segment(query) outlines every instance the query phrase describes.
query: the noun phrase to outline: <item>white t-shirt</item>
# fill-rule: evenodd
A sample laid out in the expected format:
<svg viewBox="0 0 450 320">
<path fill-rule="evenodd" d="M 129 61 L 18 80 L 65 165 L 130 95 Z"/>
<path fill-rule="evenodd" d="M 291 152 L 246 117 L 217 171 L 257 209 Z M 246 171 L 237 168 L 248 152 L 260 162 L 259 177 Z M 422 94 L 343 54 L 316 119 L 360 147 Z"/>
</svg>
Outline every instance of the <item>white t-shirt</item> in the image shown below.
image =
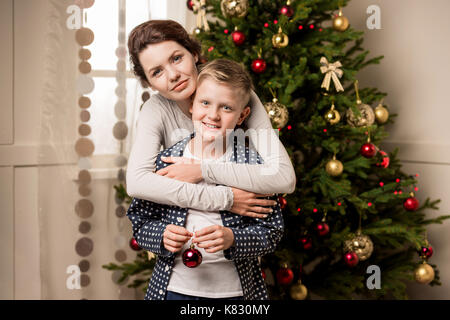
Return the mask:
<svg viewBox="0 0 450 320">
<path fill-rule="evenodd" d="M 168 290 L 187 295 L 211 298 L 223 298 L 239 296 L 243 295 L 240 279 L 236 268 L 234 262 L 226 259 L 225 258 L 222 250 L 215 253 L 207 253 L 203 248 L 195 247 L 201 252 L 203 259 L 201 264 L 194 268 L 189 268 L 182 263 L 182 253 L 192 245 L 190 239 L 176 255 L 174 265 L 167 289 Z M 189 209 L 187 215 L 185 228 L 191 232 L 196 231 L 211 225 L 223 225 L 219 211 L 205 211 Z M 232 147 L 232 143 L 230 143 L 225 154 L 215 161 L 222 162 L 228 161 L 231 157 Z M 190 151 L 188 143 L 183 154 L 184 157 L 195 158 Z M 207 182 L 201 181 L 200 184 L 210 185 Z"/>
</svg>

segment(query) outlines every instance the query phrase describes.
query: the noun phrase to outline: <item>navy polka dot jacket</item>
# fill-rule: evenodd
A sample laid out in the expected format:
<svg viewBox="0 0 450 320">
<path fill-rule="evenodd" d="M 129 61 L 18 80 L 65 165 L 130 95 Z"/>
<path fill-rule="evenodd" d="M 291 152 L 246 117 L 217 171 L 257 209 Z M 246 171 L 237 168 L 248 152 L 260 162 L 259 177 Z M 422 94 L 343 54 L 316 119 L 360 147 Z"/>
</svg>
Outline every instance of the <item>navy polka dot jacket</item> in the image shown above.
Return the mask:
<svg viewBox="0 0 450 320">
<path fill-rule="evenodd" d="M 234 261 L 241 283 L 245 300 L 268 300 L 267 290 L 262 275 L 259 257 L 274 251 L 282 237 L 284 229 L 284 225 L 282 213 L 279 203 L 271 208 L 275 211 L 264 219 L 245 217 L 226 211 L 220 211 L 223 225 L 231 229 L 235 238 L 235 246 L 224 251 L 224 257 L 229 260 Z M 165 249 L 163 243 L 163 234 L 167 225 L 172 224 L 184 226 L 188 209 L 175 206 L 163 205 L 140 199 L 134 198 L 127 212 L 128 217 L 132 223 L 133 235 L 140 247 L 157 255 L 157 259 L 144 300 L 164 300 L 174 261 L 175 254 Z M 256 151 L 252 150 L 234 136 L 233 155 L 229 161 L 239 163 L 262 164 L 263 160 Z M 161 161 L 161 156 L 183 156 L 183 152 L 187 144 L 195 135 L 194 133 L 169 148 L 160 152 L 156 160 L 156 171 L 172 164 Z M 277 200 L 277 196 L 272 199 Z"/>
</svg>

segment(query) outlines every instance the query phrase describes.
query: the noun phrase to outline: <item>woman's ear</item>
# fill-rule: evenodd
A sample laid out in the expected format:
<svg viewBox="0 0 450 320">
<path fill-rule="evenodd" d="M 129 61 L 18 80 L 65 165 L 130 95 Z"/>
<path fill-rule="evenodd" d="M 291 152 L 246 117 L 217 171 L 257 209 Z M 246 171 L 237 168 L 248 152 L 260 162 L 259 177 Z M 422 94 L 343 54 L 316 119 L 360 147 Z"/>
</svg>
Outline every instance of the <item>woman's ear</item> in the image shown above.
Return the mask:
<svg viewBox="0 0 450 320">
<path fill-rule="evenodd" d="M 251 111 L 250 107 L 248 106 L 246 106 L 241 113 L 239 119 L 237 123 L 237 125 L 241 125 L 243 122 L 249 115 Z"/>
<path fill-rule="evenodd" d="M 198 54 L 194 54 L 195 65 L 196 64 L 197 64 L 199 59 Z"/>
</svg>

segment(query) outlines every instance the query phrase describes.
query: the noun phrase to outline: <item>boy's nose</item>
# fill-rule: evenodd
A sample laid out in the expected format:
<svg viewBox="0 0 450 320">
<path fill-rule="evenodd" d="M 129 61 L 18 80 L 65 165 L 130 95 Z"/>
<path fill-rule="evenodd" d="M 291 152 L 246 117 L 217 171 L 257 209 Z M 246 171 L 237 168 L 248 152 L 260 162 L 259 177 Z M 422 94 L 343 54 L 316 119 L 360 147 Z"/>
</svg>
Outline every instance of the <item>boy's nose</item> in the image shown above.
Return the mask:
<svg viewBox="0 0 450 320">
<path fill-rule="evenodd" d="M 209 108 L 208 113 L 208 118 L 213 119 L 211 120 L 216 120 L 220 119 L 220 117 L 218 111 L 217 112 L 216 108 L 211 107 L 213 108 Z"/>
</svg>

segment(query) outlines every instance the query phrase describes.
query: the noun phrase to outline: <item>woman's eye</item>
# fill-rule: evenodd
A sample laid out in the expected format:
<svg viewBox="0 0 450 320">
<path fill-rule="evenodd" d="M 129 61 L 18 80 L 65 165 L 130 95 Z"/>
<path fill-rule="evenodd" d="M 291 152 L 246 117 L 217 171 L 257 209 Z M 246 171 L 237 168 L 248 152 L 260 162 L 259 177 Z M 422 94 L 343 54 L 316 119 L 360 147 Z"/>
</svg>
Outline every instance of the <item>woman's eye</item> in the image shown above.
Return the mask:
<svg viewBox="0 0 450 320">
<path fill-rule="evenodd" d="M 173 62 L 176 62 L 180 60 L 181 60 L 182 56 L 180 55 L 176 55 L 178 56 L 175 56 L 173 60 L 175 61 Z"/>
<path fill-rule="evenodd" d="M 152 76 L 157 76 L 160 72 L 162 70 L 159 69 L 155 70 L 152 74 Z"/>
</svg>

